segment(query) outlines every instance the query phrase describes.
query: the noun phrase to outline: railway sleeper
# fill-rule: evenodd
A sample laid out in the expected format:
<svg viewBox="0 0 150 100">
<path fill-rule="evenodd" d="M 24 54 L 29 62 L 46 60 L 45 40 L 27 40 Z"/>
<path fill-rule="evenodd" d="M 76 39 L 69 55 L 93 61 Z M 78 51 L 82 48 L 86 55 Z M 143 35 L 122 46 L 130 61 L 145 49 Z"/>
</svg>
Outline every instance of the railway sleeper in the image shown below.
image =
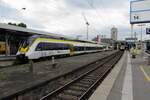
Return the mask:
<svg viewBox="0 0 150 100">
<path fill-rule="evenodd" d="M 82 91 L 78 91 L 70 89 L 62 91 L 65 93 L 63 94 L 67 94 L 75 96 L 79 96 L 84 92 Z"/>
<path fill-rule="evenodd" d="M 81 80 L 80 83 L 87 84 L 87 85 L 91 85 L 93 82 Z"/>
<path fill-rule="evenodd" d="M 88 87 L 90 87 L 91 83 L 83 82 L 77 82 L 84 85 Z"/>
<path fill-rule="evenodd" d="M 85 77 L 85 78 L 81 80 L 85 81 L 94 82 L 96 80 L 98 79 L 96 78 L 92 79 L 94 78 L 89 78 Z"/>
<path fill-rule="evenodd" d="M 95 80 L 98 79 L 100 74 L 104 72 L 102 72 L 100 71 L 102 70 L 98 71 L 94 73 L 92 73 L 93 77 L 95 76 L 96 77 Z"/>
<path fill-rule="evenodd" d="M 93 81 L 97 80 L 98 77 L 91 77 L 87 76 L 83 79 L 86 80 L 93 80 Z"/>
<path fill-rule="evenodd" d="M 71 86 L 68 88 L 73 90 L 80 91 L 86 91 L 87 89 L 87 88 L 76 86 Z"/>
<path fill-rule="evenodd" d="M 100 76 L 96 76 L 92 74 L 87 76 L 84 78 L 96 79 Z"/>
<path fill-rule="evenodd" d="M 89 86 L 90 85 L 80 84 L 82 83 L 77 83 L 72 86 L 77 86 L 83 88 L 81 87 L 88 88 Z"/>
<path fill-rule="evenodd" d="M 76 96 L 71 95 L 67 94 L 61 93 L 55 98 L 58 98 L 58 100 L 77 100 L 79 98 Z"/>
<path fill-rule="evenodd" d="M 81 81 L 93 82 L 97 81 L 96 80 L 95 78 L 95 80 L 91 79 L 82 79 Z"/>
</svg>

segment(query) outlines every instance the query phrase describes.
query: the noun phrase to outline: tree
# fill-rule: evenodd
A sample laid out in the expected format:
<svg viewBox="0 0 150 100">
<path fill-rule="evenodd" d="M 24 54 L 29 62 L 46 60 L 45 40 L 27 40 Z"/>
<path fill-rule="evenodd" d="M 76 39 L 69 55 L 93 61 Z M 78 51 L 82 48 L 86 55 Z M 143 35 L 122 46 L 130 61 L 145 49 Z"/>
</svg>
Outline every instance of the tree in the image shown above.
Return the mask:
<svg viewBox="0 0 150 100">
<path fill-rule="evenodd" d="M 26 28 L 27 26 L 27 25 L 23 23 L 20 23 L 16 26 L 18 26 Z"/>
<path fill-rule="evenodd" d="M 10 23 L 7 24 L 17 26 L 17 24 L 15 23 L 8 22 Z"/>
<path fill-rule="evenodd" d="M 9 22 L 8 25 L 12 25 L 22 27 L 27 28 L 27 25 L 26 24 L 21 22 L 21 23 L 18 24 Z"/>
</svg>

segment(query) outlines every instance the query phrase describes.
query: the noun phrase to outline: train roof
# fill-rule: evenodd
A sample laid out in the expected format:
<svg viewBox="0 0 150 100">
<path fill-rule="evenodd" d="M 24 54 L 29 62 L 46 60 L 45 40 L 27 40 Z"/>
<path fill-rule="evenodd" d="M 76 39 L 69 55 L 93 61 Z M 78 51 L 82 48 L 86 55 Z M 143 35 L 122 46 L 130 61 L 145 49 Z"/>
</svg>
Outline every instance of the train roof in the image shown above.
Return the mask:
<svg viewBox="0 0 150 100">
<path fill-rule="evenodd" d="M 88 43 L 84 42 L 76 41 L 65 40 L 52 38 L 45 38 L 45 36 L 33 36 L 30 38 L 37 38 L 39 42 L 40 41 L 47 41 L 52 42 L 63 43 L 67 43 L 71 44 L 75 46 L 85 46 L 85 45 L 90 47 L 95 46 L 99 47 L 104 45 L 98 44 Z"/>
<path fill-rule="evenodd" d="M 89 43 L 93 44 L 97 44 L 97 43 L 93 41 L 79 40 L 74 39 L 62 38 L 55 37 L 48 35 L 34 35 L 30 37 L 33 38 L 48 38 L 55 39 L 66 40 L 76 42 Z"/>
</svg>

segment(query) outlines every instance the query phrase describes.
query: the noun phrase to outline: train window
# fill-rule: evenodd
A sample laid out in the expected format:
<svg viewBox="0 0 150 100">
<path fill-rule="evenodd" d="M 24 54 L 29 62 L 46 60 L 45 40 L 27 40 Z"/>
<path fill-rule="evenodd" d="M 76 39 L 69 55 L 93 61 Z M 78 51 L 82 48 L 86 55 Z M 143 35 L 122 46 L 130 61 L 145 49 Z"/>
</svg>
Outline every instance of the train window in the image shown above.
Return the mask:
<svg viewBox="0 0 150 100">
<path fill-rule="evenodd" d="M 78 47 L 74 47 L 74 51 L 78 51 Z"/>
<path fill-rule="evenodd" d="M 49 43 L 41 42 L 41 44 L 40 42 L 36 48 L 36 51 L 47 50 L 65 50 L 69 49 L 68 45 L 67 44 L 57 43 Z"/>
<path fill-rule="evenodd" d="M 84 51 L 84 47 L 80 47 L 76 46 L 75 48 L 74 46 L 74 51 Z"/>
<path fill-rule="evenodd" d="M 62 44 L 63 48 L 63 50 L 68 50 L 69 49 L 69 45 L 67 44 Z"/>
<path fill-rule="evenodd" d="M 56 49 L 56 45 L 53 43 L 46 43 L 45 48 L 45 50 L 55 50 Z"/>
<path fill-rule="evenodd" d="M 77 50 L 82 51 L 82 48 L 80 47 L 77 48 L 79 49 Z"/>
<path fill-rule="evenodd" d="M 86 50 L 90 50 L 90 47 L 86 47 Z"/>
<path fill-rule="evenodd" d="M 84 51 L 84 47 L 81 47 L 81 51 Z"/>
<path fill-rule="evenodd" d="M 74 49 L 74 51 L 79 51 L 79 47 L 77 46 L 75 46 Z"/>
<path fill-rule="evenodd" d="M 84 48 L 87 50 L 87 47 Z"/>
<path fill-rule="evenodd" d="M 83 47 L 80 47 L 80 51 L 83 51 Z"/>
<path fill-rule="evenodd" d="M 63 48 L 63 50 L 67 50 L 67 45 L 66 44 L 62 44 Z"/>
</svg>

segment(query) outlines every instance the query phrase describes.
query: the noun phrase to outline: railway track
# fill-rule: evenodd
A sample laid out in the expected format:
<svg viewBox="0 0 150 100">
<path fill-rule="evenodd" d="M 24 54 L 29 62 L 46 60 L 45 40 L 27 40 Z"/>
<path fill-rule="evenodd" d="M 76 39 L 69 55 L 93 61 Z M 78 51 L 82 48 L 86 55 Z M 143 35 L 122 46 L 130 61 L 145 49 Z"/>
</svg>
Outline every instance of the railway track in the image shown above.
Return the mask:
<svg viewBox="0 0 150 100">
<path fill-rule="evenodd" d="M 39 84 L 30 88 L 28 88 L 24 90 L 18 91 L 17 93 L 1 98 L 1 100 L 39 100 L 84 100 L 88 98 L 91 94 L 94 89 L 98 86 L 113 67 L 115 64 L 119 59 L 123 53 L 124 52 L 119 51 L 119 52 L 113 54 L 100 60 L 80 69 L 70 73 L 58 78 L 63 78 L 61 77 L 65 78 L 57 83 L 56 81 L 56 85 L 59 83 L 60 86 L 55 89 L 52 91 L 49 89 L 53 87 L 48 83 L 55 80 L 50 80 Z M 60 84 L 61 82 L 61 86 Z"/>
<path fill-rule="evenodd" d="M 114 56 L 114 59 L 112 59 L 113 56 L 106 60 L 100 65 L 93 69 L 81 75 L 75 79 L 68 83 L 56 90 L 48 94 L 40 99 L 41 100 L 83 100 L 88 99 L 88 98 L 92 92 L 92 90 L 98 86 L 98 85 L 104 78 L 116 63 L 120 57 L 121 57 L 122 53 L 117 54 L 119 55 Z"/>
</svg>

